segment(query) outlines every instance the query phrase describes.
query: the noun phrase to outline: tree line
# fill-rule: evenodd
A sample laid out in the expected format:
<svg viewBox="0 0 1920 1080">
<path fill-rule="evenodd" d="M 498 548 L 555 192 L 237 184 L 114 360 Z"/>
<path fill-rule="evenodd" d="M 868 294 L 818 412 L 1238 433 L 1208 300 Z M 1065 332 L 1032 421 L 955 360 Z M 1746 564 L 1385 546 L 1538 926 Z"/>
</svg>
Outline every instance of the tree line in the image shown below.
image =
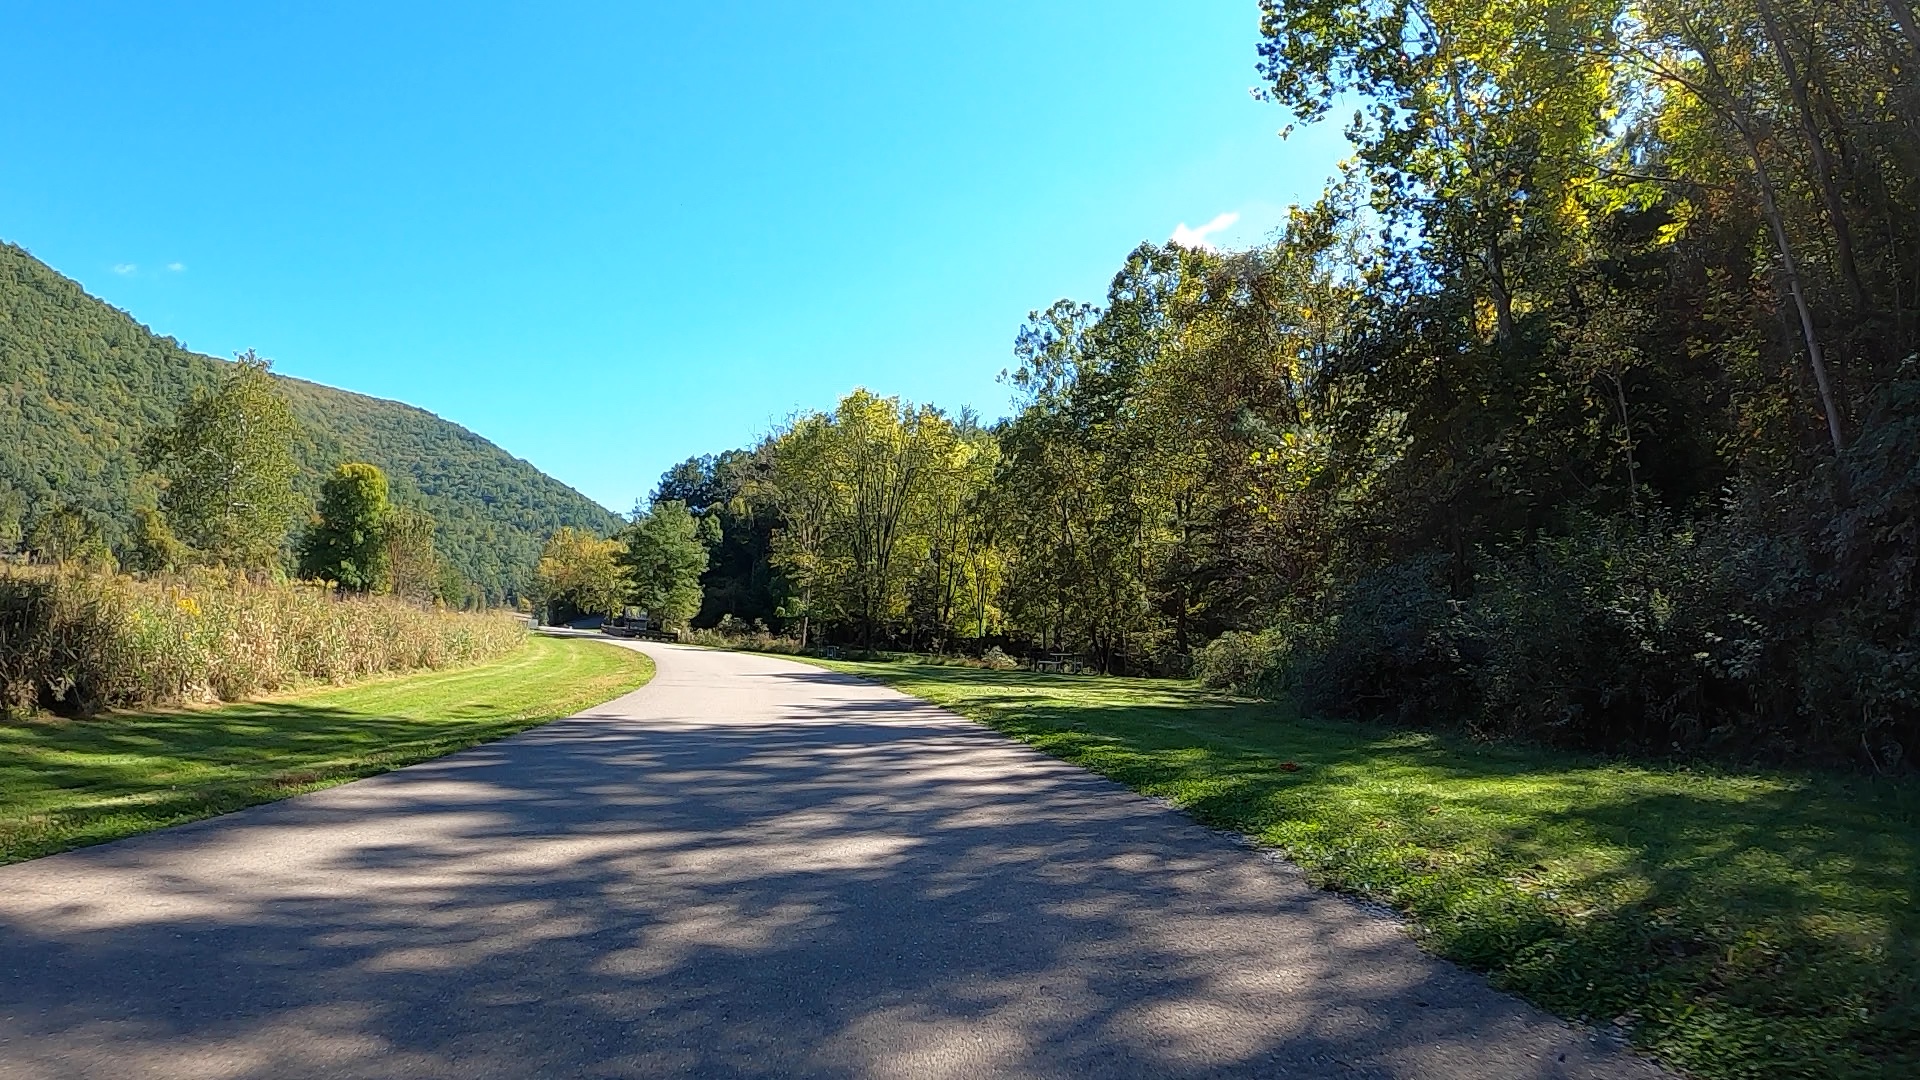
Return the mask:
<svg viewBox="0 0 1920 1080">
<path fill-rule="evenodd" d="M 709 547 L 717 545 L 721 538 L 717 520 L 697 518 L 683 502 L 661 498 L 633 513 L 630 523 L 610 538 L 564 526 L 548 540 L 535 571 L 536 599 L 544 619 L 551 623 L 569 622 L 581 617 L 610 616 L 630 609 L 646 615 L 652 626 L 672 630 L 684 629 L 699 611 L 703 597 L 701 579 L 709 565 Z"/>
<path fill-rule="evenodd" d="M 832 411 L 800 415 L 753 447 L 689 461 L 663 477 L 659 493 L 720 524 L 699 621 L 762 620 L 797 637 L 881 645 L 1070 651 L 1107 670 L 1198 674 L 1245 691 L 1294 693 L 1317 710 L 1607 747 L 1841 757 L 1893 769 L 1920 737 L 1920 562 L 1913 531 L 1920 487 L 1920 28 L 1902 0 L 1265 0 L 1258 44 L 1262 93 L 1303 124 L 1351 107 L 1352 159 L 1268 241 L 1243 252 L 1144 244 L 1126 259 L 1101 303 L 1059 302 L 1032 315 L 1015 340 L 1015 414 L 993 426 L 858 390 Z"/>
</svg>

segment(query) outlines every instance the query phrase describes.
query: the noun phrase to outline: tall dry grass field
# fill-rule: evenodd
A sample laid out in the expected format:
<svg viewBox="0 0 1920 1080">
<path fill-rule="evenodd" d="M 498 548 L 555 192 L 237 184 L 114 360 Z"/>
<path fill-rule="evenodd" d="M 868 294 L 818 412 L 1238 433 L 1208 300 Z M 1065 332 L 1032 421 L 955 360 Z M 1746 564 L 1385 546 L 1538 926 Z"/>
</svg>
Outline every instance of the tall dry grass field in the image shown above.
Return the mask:
<svg viewBox="0 0 1920 1080">
<path fill-rule="evenodd" d="M 43 709 L 81 716 L 105 709 L 189 701 L 235 700 L 312 683 L 343 683 L 383 674 L 464 666 L 504 655 L 523 644 L 527 630 L 511 615 L 460 613 L 426 609 L 388 598 L 338 597 L 327 589 L 302 584 L 253 582 L 242 576 L 207 572 L 147 580 L 82 568 L 0 567 L 0 715 L 17 715 Z"/>
</svg>

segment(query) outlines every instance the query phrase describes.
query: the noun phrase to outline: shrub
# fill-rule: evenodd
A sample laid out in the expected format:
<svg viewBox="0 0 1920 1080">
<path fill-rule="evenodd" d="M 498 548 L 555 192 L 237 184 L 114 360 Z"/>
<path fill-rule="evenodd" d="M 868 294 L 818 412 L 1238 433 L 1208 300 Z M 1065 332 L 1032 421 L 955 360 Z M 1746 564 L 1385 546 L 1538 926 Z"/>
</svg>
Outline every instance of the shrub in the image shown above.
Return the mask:
<svg viewBox="0 0 1920 1080">
<path fill-rule="evenodd" d="M 511 616 L 434 611 L 387 598 L 340 598 L 320 587 L 280 583 L 266 584 L 212 572 L 144 580 L 76 568 L 0 568 L 0 711 L 15 715 L 43 708 L 82 716 L 102 709 L 196 700 L 232 700 L 312 682 L 341 683 L 387 673 L 468 665 L 506 654 L 525 641 L 525 625 Z"/>
<path fill-rule="evenodd" d="M 1478 570 L 1464 596 L 1452 596 L 1444 558 L 1407 558 L 1354 580 L 1325 597 L 1319 616 L 1256 635 L 1229 635 L 1197 655 L 1204 682 L 1243 693 L 1271 694 L 1289 688 L 1313 712 L 1420 726 L 1460 726 L 1484 737 L 1508 737 L 1597 749 L 1773 758 L 1847 758 L 1891 769 L 1920 738 L 1913 703 L 1920 700 L 1920 650 L 1904 627 L 1889 626 L 1871 598 L 1847 603 L 1833 573 L 1817 571 L 1820 555 L 1730 514 L 1708 526 L 1653 518 L 1582 521 L 1566 535 L 1479 553 Z"/>
<path fill-rule="evenodd" d="M 1798 689 L 1798 711 L 1814 719 L 1817 737 L 1855 748 L 1877 769 L 1890 768 L 1920 749 L 1920 609 L 1920 357 L 1908 357 L 1897 379 L 1880 393 L 1843 458 L 1845 483 L 1834 513 L 1820 515 L 1814 523 L 1812 545 L 1820 568 L 1818 601 L 1799 605 L 1808 614 L 1790 680 Z"/>
<path fill-rule="evenodd" d="M 1391 565 L 1356 580 L 1330 597 L 1328 612 L 1318 621 L 1305 621 L 1296 631 L 1295 679 L 1304 704 L 1329 714 L 1387 719 L 1415 725 L 1465 716 L 1473 700 L 1475 662 L 1484 654 L 1484 646 L 1443 584 L 1445 559 L 1426 556 Z"/>
<path fill-rule="evenodd" d="M 1196 653 L 1193 662 L 1193 675 L 1201 684 L 1210 688 L 1248 697 L 1269 697 L 1286 690 L 1292 682 L 1292 657 L 1285 634 L 1277 628 L 1256 632 L 1228 631 Z"/>
<path fill-rule="evenodd" d="M 1655 751 L 1721 749 L 1792 741 L 1790 732 L 1771 722 L 1760 678 L 1769 660 L 1775 613 L 1742 579 L 1751 554 L 1729 549 L 1727 533 L 1703 536 L 1693 527 L 1601 523 L 1490 562 L 1467 609 L 1474 638 L 1483 645 L 1470 724 L 1483 735 L 1516 735 L 1589 746 L 1617 746 Z"/>
<path fill-rule="evenodd" d="M 716 648 L 786 655 L 799 655 L 804 651 L 796 638 L 773 634 L 760 619 L 750 624 L 736 619 L 730 614 L 724 616 L 717 627 L 689 630 L 682 639 L 690 643 Z"/>
<path fill-rule="evenodd" d="M 1012 670 L 1019 667 L 1019 662 L 1007 654 L 999 645 L 989 646 L 982 656 L 981 662 L 984 667 L 997 671 Z"/>
</svg>

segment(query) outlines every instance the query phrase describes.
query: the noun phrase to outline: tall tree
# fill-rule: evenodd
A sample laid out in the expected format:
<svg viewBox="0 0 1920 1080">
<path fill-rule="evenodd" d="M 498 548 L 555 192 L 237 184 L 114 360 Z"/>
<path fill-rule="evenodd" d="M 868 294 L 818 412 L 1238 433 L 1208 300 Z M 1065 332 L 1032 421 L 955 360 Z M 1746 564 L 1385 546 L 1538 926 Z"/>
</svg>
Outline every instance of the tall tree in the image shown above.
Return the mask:
<svg viewBox="0 0 1920 1080">
<path fill-rule="evenodd" d="M 892 617 L 904 583 L 899 556 L 917 484 L 923 480 L 942 421 L 934 411 L 916 408 L 895 398 L 882 398 L 864 390 L 857 390 L 841 400 L 833 415 L 834 482 L 841 490 L 839 502 L 845 513 L 837 525 L 847 558 L 845 586 L 852 610 L 858 614 L 865 643 L 871 648 L 885 621 Z"/>
<path fill-rule="evenodd" d="M 801 416 L 768 442 L 769 468 L 757 479 L 752 495 L 773 505 L 781 523 L 771 537 L 771 561 L 784 577 L 790 594 L 780 610 L 781 616 L 797 624 L 799 643 L 804 649 L 811 641 L 815 620 L 838 613 L 831 603 L 831 583 L 835 577 L 830 560 L 829 531 L 840 516 L 839 493 L 833 481 L 834 430 L 827 416 L 815 413 Z"/>
<path fill-rule="evenodd" d="M 588 532 L 570 527 L 562 527 L 549 539 L 537 566 L 535 580 L 538 600 L 545 606 L 548 619 L 612 615 L 624 602 L 630 587 L 619 561 L 622 546 L 618 541 L 598 537 Z"/>
<path fill-rule="evenodd" d="M 334 583 L 344 591 L 368 593 L 383 589 L 388 580 L 389 563 L 386 536 L 391 510 L 387 477 L 378 467 L 365 463 L 341 463 L 322 483 L 316 514 L 298 545 L 298 570 L 304 578 Z"/>
<path fill-rule="evenodd" d="M 238 568 L 263 571 L 280 565 L 282 547 L 301 499 L 292 485 L 298 467 L 292 449 L 300 430 L 287 403 L 269 378 L 270 362 L 248 351 L 239 355 L 215 392 L 196 395 L 170 426 L 155 433 L 146 446 L 147 463 L 162 475 L 161 509 L 180 536 L 206 560 Z"/>
<path fill-rule="evenodd" d="M 396 596 L 421 603 L 439 599 L 455 605 L 461 601 L 460 589 L 449 594 L 445 578 L 446 567 L 436 547 L 436 523 L 432 516 L 417 509 L 395 506 L 389 510 L 378 532 L 384 571 L 384 589 Z"/>
<path fill-rule="evenodd" d="M 702 521 L 694 516 L 683 501 L 667 500 L 638 513 L 621 535 L 622 549 L 617 556 L 627 581 L 626 604 L 647 610 L 651 620 L 668 629 L 683 629 L 702 606 L 701 578 L 708 565 L 709 544 L 702 536 Z M 712 543 L 717 544 L 720 537 L 711 536 Z"/>
<path fill-rule="evenodd" d="M 771 459 L 759 450 L 742 450 L 690 458 L 666 471 L 658 483 L 649 502 L 681 501 L 718 539 L 709 544 L 709 565 L 702 577 L 702 608 L 695 621 L 701 625 L 715 625 L 728 614 L 745 622 L 775 620 L 778 616 L 772 550 L 773 516 L 764 497 L 763 474 Z"/>
</svg>

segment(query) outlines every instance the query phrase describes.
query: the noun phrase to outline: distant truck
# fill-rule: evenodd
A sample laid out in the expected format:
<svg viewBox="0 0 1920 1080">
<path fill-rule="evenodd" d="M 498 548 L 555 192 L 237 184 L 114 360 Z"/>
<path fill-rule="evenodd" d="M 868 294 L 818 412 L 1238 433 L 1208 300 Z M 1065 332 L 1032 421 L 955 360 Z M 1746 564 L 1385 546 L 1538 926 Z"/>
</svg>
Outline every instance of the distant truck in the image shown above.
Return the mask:
<svg viewBox="0 0 1920 1080">
<path fill-rule="evenodd" d="M 654 625 L 646 611 L 632 608 L 628 608 L 604 621 L 601 626 L 601 632 L 611 636 L 668 642 L 678 641 L 678 635 Z"/>
</svg>

